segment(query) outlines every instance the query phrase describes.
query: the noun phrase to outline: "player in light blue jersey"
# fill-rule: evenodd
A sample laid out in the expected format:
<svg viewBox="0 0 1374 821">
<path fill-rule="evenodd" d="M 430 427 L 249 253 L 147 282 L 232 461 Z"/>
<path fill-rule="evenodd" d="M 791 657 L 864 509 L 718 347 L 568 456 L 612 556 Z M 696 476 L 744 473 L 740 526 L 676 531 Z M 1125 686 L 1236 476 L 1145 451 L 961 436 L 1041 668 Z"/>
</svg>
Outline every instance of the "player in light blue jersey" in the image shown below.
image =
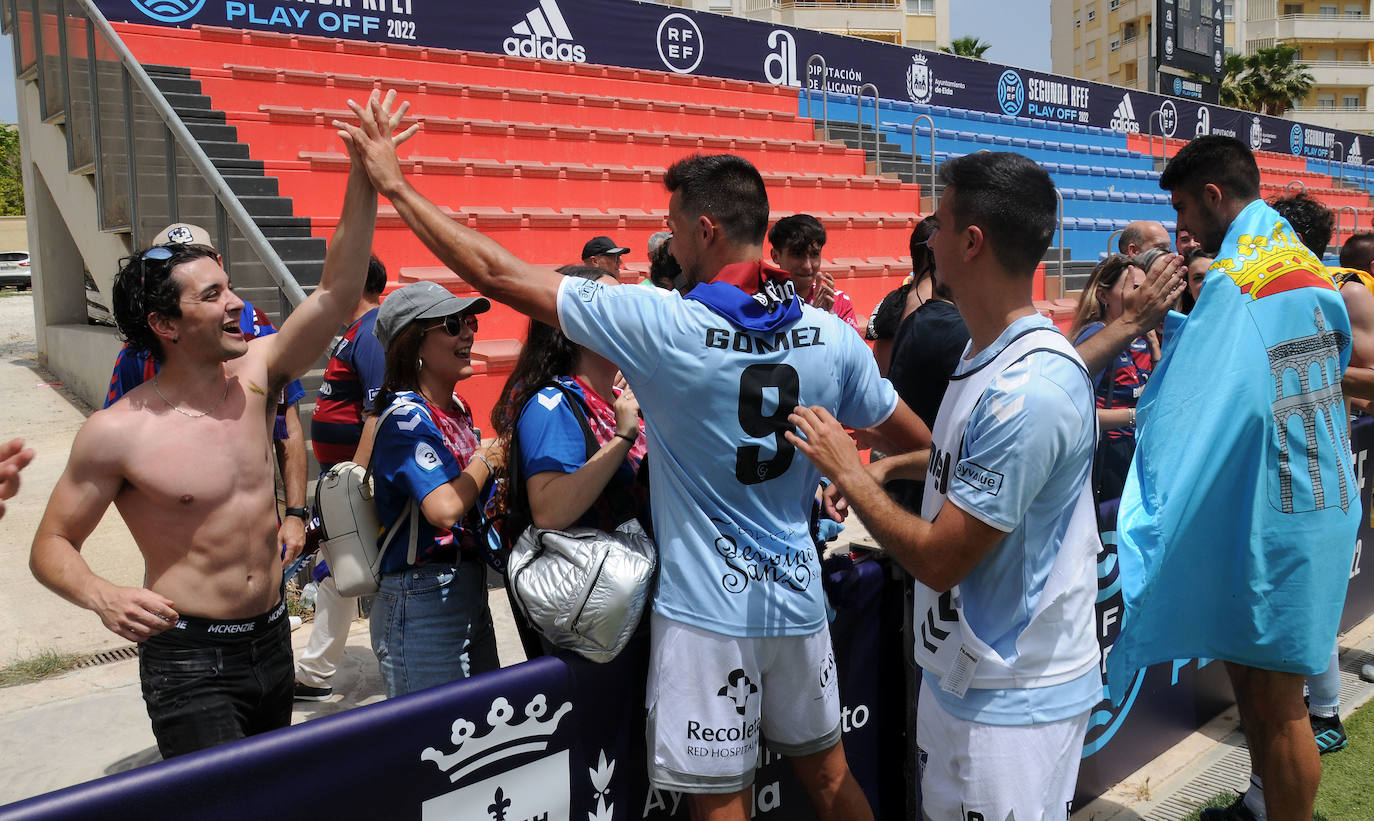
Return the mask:
<svg viewBox="0 0 1374 821">
<path fill-rule="evenodd" d="M 1055 192 L 1047 173 L 1016 153 L 980 153 L 948 161 L 940 171 L 946 189 L 933 218 L 938 227 L 930 239 L 938 282 L 950 289 L 971 335 L 938 411 L 930 454 L 883 461 L 865 469 L 847 436 L 826 409 L 798 408 L 793 418 L 801 434 L 787 436 L 840 487 L 876 538 L 914 577 L 915 656 L 924 673 L 916 723 L 925 818 L 1067 818 L 1090 710 L 1103 696 L 1094 618 L 1098 537 L 1090 478 L 1096 431 L 1093 389 L 1083 363 L 1067 340 L 1032 306 L 1033 273 L 1054 232 Z M 921 518 L 906 512 L 888 497 L 875 477 L 926 479 Z M 1159 277 L 1152 284 L 1172 289 L 1179 276 Z M 893 476 L 892 467 L 903 464 L 912 472 Z"/>
<path fill-rule="evenodd" d="M 345 127 L 373 179 L 410 227 L 442 261 L 482 293 L 562 330 L 570 339 L 616 362 L 639 400 L 646 420 L 654 520 L 662 567 L 651 619 L 649 706 L 650 777 L 655 786 L 692 794 L 693 818 L 745 819 L 750 809 L 749 789 L 765 735 L 771 748 L 789 756 L 823 819 L 868 819 L 872 814 L 844 759 L 835 677 L 822 674 L 832 662 L 818 562 L 807 524 L 820 473 L 786 437 L 788 413 L 799 403 L 822 406 L 853 427 L 875 427 L 901 450 L 925 448 L 930 433 L 881 376 L 862 339 L 836 317 L 801 304 L 786 273 L 761 261 L 769 207 L 761 176 L 747 161 L 730 155 L 694 156 L 675 164 L 665 176 L 673 252 L 687 282 L 683 296 L 604 286 L 526 264 L 489 239 L 454 222 L 406 183 L 386 135 L 376 126 L 390 115 L 377 106 L 356 110 L 361 125 Z"/>
</svg>

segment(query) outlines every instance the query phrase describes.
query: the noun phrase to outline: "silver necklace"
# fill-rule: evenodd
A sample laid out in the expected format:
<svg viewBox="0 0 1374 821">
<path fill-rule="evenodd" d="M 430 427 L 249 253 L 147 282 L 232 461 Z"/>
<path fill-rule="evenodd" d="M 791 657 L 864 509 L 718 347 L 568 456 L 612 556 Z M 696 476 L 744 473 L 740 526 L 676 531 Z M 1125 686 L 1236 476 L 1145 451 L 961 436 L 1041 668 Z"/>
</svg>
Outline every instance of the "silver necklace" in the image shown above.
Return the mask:
<svg viewBox="0 0 1374 821">
<path fill-rule="evenodd" d="M 224 392 L 218 401 L 209 409 L 205 411 L 196 413 L 190 412 L 182 409 L 168 399 L 165 395 L 161 393 L 157 375 L 154 378 L 154 389 L 158 396 L 176 412 L 186 417 L 194 419 L 206 416 L 214 412 L 223 402 L 227 398 L 228 384 L 228 380 L 225 381 Z"/>
</svg>

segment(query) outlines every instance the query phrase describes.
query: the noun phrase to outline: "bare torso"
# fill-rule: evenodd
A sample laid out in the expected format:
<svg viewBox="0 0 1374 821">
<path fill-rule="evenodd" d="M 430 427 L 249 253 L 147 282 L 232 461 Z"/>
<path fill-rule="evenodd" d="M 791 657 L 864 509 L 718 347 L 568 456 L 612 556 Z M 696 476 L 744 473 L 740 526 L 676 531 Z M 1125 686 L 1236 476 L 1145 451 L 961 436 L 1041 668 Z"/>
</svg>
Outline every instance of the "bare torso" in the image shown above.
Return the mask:
<svg viewBox="0 0 1374 821">
<path fill-rule="evenodd" d="M 145 558 L 145 587 L 170 599 L 179 614 L 209 618 L 247 618 L 266 612 L 278 602 L 282 578 L 268 414 L 274 412 L 262 354 L 251 346 L 249 353 L 224 365 L 230 381 L 224 402 L 209 415 L 193 419 L 176 411 L 156 393 L 153 383 L 143 384 L 100 415 L 100 444 L 108 449 L 123 482 L 114 501 Z"/>
</svg>

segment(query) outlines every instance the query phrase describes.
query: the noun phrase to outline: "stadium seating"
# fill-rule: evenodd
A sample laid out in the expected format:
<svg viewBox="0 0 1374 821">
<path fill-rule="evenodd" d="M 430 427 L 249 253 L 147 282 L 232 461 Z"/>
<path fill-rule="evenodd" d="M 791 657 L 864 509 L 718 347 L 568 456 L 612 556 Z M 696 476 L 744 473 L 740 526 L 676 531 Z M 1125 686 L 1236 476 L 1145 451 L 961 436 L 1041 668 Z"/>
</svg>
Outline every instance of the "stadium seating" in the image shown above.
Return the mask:
<svg viewBox="0 0 1374 821">
<path fill-rule="evenodd" d="M 828 227 L 827 266 L 864 315 L 910 271 L 891 263 L 906 252 L 908 235 L 919 217 L 920 186 L 867 173 L 863 152 L 816 138 L 814 123 L 799 114 L 796 89 L 666 73 L 203 27 L 186 31 L 119 23 L 117 30 L 224 173 L 258 174 L 290 204 L 288 216 L 308 218 L 311 236 L 327 240 L 333 233 L 349 164 L 331 122 L 352 116 L 346 101 L 364 99 L 374 87 L 395 88 L 413 105 L 408 122 L 420 122 L 421 132 L 399 151 L 410 180 L 458 221 L 493 237 L 532 262 L 554 265 L 577 262 L 583 242 L 602 233 L 633 250 L 626 258 L 641 275 L 648 236 L 666 227 L 665 171 L 672 162 L 694 152 L 732 152 L 752 160 L 765 176 L 774 218 L 797 212 L 813 213 Z M 482 421 L 525 333 L 525 319 L 499 306 L 487 317 L 476 349 L 480 376 L 464 387 Z M 380 209 L 374 249 L 392 271 L 392 286 L 429 278 L 461 293 L 466 287 L 442 266 L 384 202 Z M 235 175 L 230 183 L 246 187 L 251 183 Z"/>
</svg>

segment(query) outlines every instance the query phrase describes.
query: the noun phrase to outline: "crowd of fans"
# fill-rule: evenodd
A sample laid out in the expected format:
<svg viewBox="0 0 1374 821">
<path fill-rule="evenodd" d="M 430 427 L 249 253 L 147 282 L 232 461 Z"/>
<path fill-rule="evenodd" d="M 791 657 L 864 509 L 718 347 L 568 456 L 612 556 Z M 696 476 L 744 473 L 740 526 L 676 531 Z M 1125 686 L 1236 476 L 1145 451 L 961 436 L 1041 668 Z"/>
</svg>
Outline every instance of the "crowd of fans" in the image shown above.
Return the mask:
<svg viewBox="0 0 1374 821">
<path fill-rule="evenodd" d="M 758 722 L 771 747 L 789 755 L 821 818 L 873 817 L 845 762 L 834 679 L 817 673 L 833 664 L 818 565 L 822 521 L 856 509 L 880 545 L 912 578 L 921 687 L 916 736 L 926 817 L 1063 817 L 1071 800 L 1088 714 L 1104 695 L 1095 624 L 1098 503 L 1121 497 L 1122 515 L 1166 523 L 1188 499 L 1153 494 L 1147 470 L 1155 442 L 1180 436 L 1177 423 L 1150 421 L 1151 396 L 1179 383 L 1173 345 L 1212 332 L 1207 305 L 1235 298 L 1253 260 L 1236 252 L 1237 225 L 1257 218 L 1275 243 L 1296 236 L 1287 264 L 1310 275 L 1282 297 L 1337 332 L 1321 338 L 1357 397 L 1372 365 L 1374 233 L 1350 238 L 1333 275 L 1319 262 L 1331 238 L 1330 212 L 1304 196 L 1262 204 L 1253 155 L 1234 139 L 1201 137 L 1178 153 L 1161 179 L 1179 214 L 1175 244 L 1160 223 L 1134 222 L 1084 284 L 1071 327 L 1062 333 L 1031 304 L 1031 279 L 1054 233 L 1055 193 L 1047 172 L 1020 155 L 983 152 L 945 163 L 943 199 L 909 236 L 912 276 L 864 317 L 821 265 L 827 232 L 813 215 L 789 215 L 770 226 L 762 179 L 747 161 L 727 155 L 686 157 L 667 172 L 669 228 L 648 242 L 649 277 L 637 286 L 619 284 L 624 248 L 606 236 L 586 242 L 578 265 L 538 268 L 451 219 L 408 184 L 395 157 L 401 108 L 375 96 L 339 129 L 353 162 L 341 217 L 318 289 L 272 334 L 235 295 L 201 229 L 171 225 L 155 245 L 125 260 L 115 284 L 116 315 L 137 372 L 83 428 L 34 541 L 32 567 L 40 580 L 143 648 L 141 671 L 149 713 L 165 757 L 286 724 L 291 699 L 325 699 L 356 603 L 337 594 L 321 564 L 314 634 L 293 668 L 281 666 L 281 569 L 305 543 L 274 511 L 268 442 L 292 439 L 290 386 L 333 342 L 311 429 L 319 463 L 370 463 L 387 548 L 369 624 L 388 698 L 482 673 L 498 666 L 485 582 L 492 519 L 507 544 L 527 526 L 612 528 L 633 518 L 655 537 L 662 557 L 658 588 L 637 642 L 649 643 L 649 668 L 625 671 L 624 722 L 647 718 L 651 782 L 692 795 L 695 818 L 745 818 L 758 738 L 724 756 L 710 739 L 685 746 L 675 728 Z M 1312 807 L 1314 757 L 1346 744 L 1336 707 L 1335 623 L 1315 624 L 1323 660 L 1227 656 L 1254 758 L 1253 788 L 1216 818 L 1295 818 Z M 531 317 L 524 347 L 497 403 L 486 442 L 461 395 L 482 313 L 498 300 Z M 484 296 L 458 297 L 432 282 L 407 285 L 382 299 L 386 270 L 368 254 L 379 193 L 438 257 Z M 146 588 L 118 588 L 93 575 L 79 550 L 108 504 L 117 504 L 147 560 Z M 1254 544 L 1306 553 L 1354 541 L 1348 518 L 1310 525 L 1299 506 L 1289 542 L 1235 525 Z M 1157 568 L 1123 525 L 1123 568 L 1128 598 Z M 207 651 L 218 669 L 214 688 L 182 678 L 172 663 Z M 26 454 L 13 442 L 0 453 L 0 499 L 13 494 Z M 1260 414 L 1238 449 L 1279 441 L 1273 420 Z M 1349 436 L 1334 418 L 1332 473 L 1350 470 Z M 1303 595 L 1340 599 L 1346 578 L 1317 576 Z M 527 655 L 569 655 L 521 624 Z M 289 523 L 304 508 L 281 454 Z M 727 679 L 759 697 L 721 704 Z M 844 424 L 862 434 L 874 457 L 864 465 Z M 1170 549 L 1192 549 L 1180 531 L 1153 534 Z M 1310 716 L 1292 682 L 1312 674 Z M 1248 625 L 1195 624 L 1200 632 L 1248 630 Z M 756 556 L 755 575 L 730 573 Z"/>
</svg>

